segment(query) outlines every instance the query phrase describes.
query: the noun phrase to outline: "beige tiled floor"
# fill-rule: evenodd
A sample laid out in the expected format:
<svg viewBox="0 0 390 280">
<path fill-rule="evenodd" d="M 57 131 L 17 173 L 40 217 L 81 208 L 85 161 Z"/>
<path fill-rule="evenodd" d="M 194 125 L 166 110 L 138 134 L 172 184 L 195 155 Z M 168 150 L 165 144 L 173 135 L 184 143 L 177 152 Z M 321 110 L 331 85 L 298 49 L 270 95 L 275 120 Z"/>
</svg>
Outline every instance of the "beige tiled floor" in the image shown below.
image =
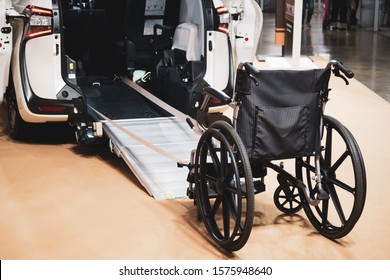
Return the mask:
<svg viewBox="0 0 390 280">
<path fill-rule="evenodd" d="M 331 82 L 332 91 L 327 113 L 337 118 L 351 130 L 360 145 L 366 164 L 368 183 L 367 201 L 362 217 L 349 235 L 339 241 L 330 241 L 315 232 L 302 211 L 293 217 L 284 217 L 272 203 L 272 194 L 276 184 L 272 172 L 267 178 L 267 192 L 256 196 L 256 218 L 250 239 L 243 249 L 234 253 L 225 253 L 210 243 L 202 224 L 197 221 L 195 209 L 190 199 L 160 201 L 154 200 L 143 190 L 122 160 L 111 154 L 107 146 L 77 147 L 68 134 L 63 137 L 50 137 L 51 132 L 47 131 L 42 140 L 25 143 L 16 142 L 10 139 L 6 130 L 6 117 L 4 106 L 1 106 L 0 131 L 0 259 L 239 259 L 390 259 L 390 190 L 387 179 L 390 163 L 390 150 L 387 145 L 390 134 L 390 104 L 363 85 L 354 78 L 347 88 L 340 79 Z M 325 61 L 316 58 L 316 63 L 323 65 Z M 183 193 L 188 185 L 183 181 Z"/>
</svg>

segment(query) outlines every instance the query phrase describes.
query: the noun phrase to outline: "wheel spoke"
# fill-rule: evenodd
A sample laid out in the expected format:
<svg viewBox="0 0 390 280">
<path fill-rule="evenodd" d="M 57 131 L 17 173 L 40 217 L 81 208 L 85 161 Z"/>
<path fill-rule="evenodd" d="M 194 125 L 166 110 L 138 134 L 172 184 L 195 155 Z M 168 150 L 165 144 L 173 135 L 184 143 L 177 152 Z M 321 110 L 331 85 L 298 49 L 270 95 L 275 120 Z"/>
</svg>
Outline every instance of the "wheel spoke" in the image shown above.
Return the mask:
<svg viewBox="0 0 390 280">
<path fill-rule="evenodd" d="M 230 236 L 230 208 L 231 208 L 227 200 L 227 196 L 223 196 L 222 200 L 223 216 L 223 223 L 224 235 L 225 239 L 228 239 Z"/>
<path fill-rule="evenodd" d="M 225 185 L 229 185 L 229 184 L 233 179 L 234 172 L 234 168 L 233 164 L 228 164 L 226 172 L 226 176 L 225 174 L 223 182 Z"/>
<path fill-rule="evenodd" d="M 296 199 L 293 199 L 293 201 L 299 204 L 301 203 L 301 201 Z"/>
<path fill-rule="evenodd" d="M 215 167 L 214 171 L 215 170 L 219 171 L 220 170 L 220 166 L 221 164 L 217 154 L 216 149 L 212 143 L 211 144 L 211 140 L 210 140 L 206 142 L 206 143 L 210 156 Z M 216 175 L 218 178 L 220 174 L 216 174 Z"/>
<path fill-rule="evenodd" d="M 224 178 L 227 179 L 225 177 L 227 173 L 228 161 L 228 154 L 227 147 L 222 143 L 221 142 L 220 161 L 220 175 L 219 173 L 220 178 Z"/>
<path fill-rule="evenodd" d="M 328 219 L 329 205 L 329 200 L 323 200 L 322 203 L 322 212 L 321 210 L 322 226 L 325 227 L 326 227 L 328 223 Z"/>
<path fill-rule="evenodd" d="M 229 185 L 225 185 L 225 187 L 226 191 L 227 191 L 234 194 L 238 194 L 238 190 L 235 186 L 231 186 L 229 183 Z"/>
<path fill-rule="evenodd" d="M 334 174 L 336 171 L 341 165 L 349 155 L 349 152 L 347 151 L 345 151 L 335 163 L 328 171 L 329 174 Z"/>
<path fill-rule="evenodd" d="M 345 183 L 340 181 L 340 180 L 330 177 L 332 178 L 328 178 L 328 182 L 332 183 L 332 184 L 336 185 L 342 189 L 352 194 L 356 193 L 355 192 L 355 188 L 350 186 Z"/>
<path fill-rule="evenodd" d="M 217 181 L 217 178 L 214 177 L 208 173 L 207 172 L 205 176 L 208 182 L 209 180 L 211 184 L 212 182 L 214 186 L 215 185 Z"/>
<path fill-rule="evenodd" d="M 214 202 L 214 204 L 210 212 L 210 217 L 208 218 L 212 218 L 214 219 L 217 212 L 221 204 L 222 200 L 222 196 L 217 196 Z"/>
<path fill-rule="evenodd" d="M 328 191 L 334 206 L 342 224 L 344 225 L 346 221 L 345 215 L 343 210 L 338 196 L 333 184 L 328 184 Z"/>
<path fill-rule="evenodd" d="M 226 197 L 227 202 L 229 206 L 231 213 L 235 222 L 235 228 L 231 238 L 235 238 L 237 234 L 237 232 L 243 232 L 244 228 L 244 225 L 242 224 L 241 215 L 241 206 L 242 204 L 241 199 L 236 197 L 236 199 L 234 199 L 233 195 L 229 194 L 227 194 Z M 237 209 L 239 210 L 237 213 Z M 234 204 L 237 203 L 237 205 Z"/>
<path fill-rule="evenodd" d="M 286 198 L 283 203 L 280 204 L 283 206 L 284 206 L 289 202 Z"/>
</svg>

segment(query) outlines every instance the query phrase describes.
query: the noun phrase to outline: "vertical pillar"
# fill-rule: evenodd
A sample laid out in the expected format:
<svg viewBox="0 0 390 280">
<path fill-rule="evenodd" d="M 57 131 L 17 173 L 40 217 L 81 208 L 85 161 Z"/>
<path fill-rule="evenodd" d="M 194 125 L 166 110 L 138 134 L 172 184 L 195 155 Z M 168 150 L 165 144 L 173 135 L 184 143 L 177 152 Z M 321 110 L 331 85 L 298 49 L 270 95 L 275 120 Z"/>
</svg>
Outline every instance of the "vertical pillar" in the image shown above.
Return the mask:
<svg viewBox="0 0 390 280">
<path fill-rule="evenodd" d="M 294 11 L 294 19 L 293 40 L 292 61 L 292 67 L 297 69 L 300 65 L 301 48 L 302 26 L 302 18 L 303 4 L 303 0 L 295 0 Z"/>
<path fill-rule="evenodd" d="M 286 31 L 286 48 L 285 52 L 287 57 L 291 58 L 291 64 L 293 68 L 298 68 L 300 63 L 301 46 L 301 42 L 302 30 L 301 31 L 302 23 L 302 18 L 303 0 L 286 0 L 285 9 Z"/>
<path fill-rule="evenodd" d="M 376 32 L 379 30 L 379 7 L 380 3 L 379 3 L 380 1 L 379 0 L 375 0 L 374 13 L 374 20 L 373 31 Z"/>
<path fill-rule="evenodd" d="M 283 46 L 284 48 L 285 42 L 285 33 L 286 29 L 285 16 L 285 0 L 277 0 L 276 3 L 275 25 L 275 44 L 279 46 Z"/>
</svg>

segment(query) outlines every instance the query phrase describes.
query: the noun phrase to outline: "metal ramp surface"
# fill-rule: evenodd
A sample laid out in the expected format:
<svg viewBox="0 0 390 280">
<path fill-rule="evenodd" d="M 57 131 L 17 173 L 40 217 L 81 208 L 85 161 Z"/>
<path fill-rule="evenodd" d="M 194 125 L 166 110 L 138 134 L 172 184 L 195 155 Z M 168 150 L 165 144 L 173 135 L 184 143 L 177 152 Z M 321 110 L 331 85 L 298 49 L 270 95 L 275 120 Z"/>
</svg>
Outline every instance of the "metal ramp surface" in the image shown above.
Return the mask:
<svg viewBox="0 0 390 280">
<path fill-rule="evenodd" d="M 189 160 L 191 150 L 195 149 L 199 140 L 199 136 L 192 131 L 186 123 L 175 117 L 164 117 L 160 118 L 131 119 L 121 120 L 114 120 L 115 124 L 103 121 L 103 129 L 109 138 L 111 147 L 115 153 L 123 159 L 146 190 L 157 200 L 181 198 L 186 197 L 188 168 L 178 168 L 175 161 L 153 150 L 129 136 L 126 131 L 130 132 L 172 155 L 184 161 Z"/>
</svg>

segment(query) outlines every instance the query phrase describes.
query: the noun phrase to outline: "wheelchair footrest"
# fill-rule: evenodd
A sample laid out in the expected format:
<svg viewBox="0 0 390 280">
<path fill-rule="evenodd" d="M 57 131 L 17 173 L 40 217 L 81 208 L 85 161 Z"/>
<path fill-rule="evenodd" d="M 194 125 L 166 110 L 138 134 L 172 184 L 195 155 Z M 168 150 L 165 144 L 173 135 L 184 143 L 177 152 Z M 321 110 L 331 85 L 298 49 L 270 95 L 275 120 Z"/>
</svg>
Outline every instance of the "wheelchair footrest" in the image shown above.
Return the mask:
<svg viewBox="0 0 390 280">
<path fill-rule="evenodd" d="M 324 190 L 323 189 L 319 189 L 318 191 L 318 195 L 317 198 L 321 200 L 326 200 L 330 198 L 329 194 Z"/>
<path fill-rule="evenodd" d="M 257 194 L 265 191 L 266 189 L 265 185 L 262 181 L 258 180 L 256 181 L 254 181 L 254 193 Z"/>
</svg>

